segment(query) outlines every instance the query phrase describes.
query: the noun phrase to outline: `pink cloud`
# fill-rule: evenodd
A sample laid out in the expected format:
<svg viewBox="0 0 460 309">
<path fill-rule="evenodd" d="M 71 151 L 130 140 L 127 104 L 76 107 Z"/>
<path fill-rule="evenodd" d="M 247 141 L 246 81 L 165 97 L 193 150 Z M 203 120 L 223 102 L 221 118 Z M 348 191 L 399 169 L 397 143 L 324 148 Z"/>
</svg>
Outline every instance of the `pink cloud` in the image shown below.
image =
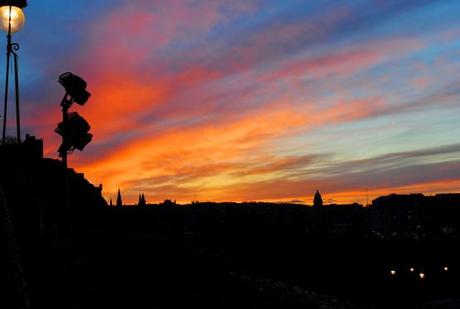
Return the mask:
<svg viewBox="0 0 460 309">
<path fill-rule="evenodd" d="M 423 44 L 416 39 L 399 38 L 328 47 L 320 44 L 328 35 L 328 31 L 345 20 L 349 13 L 346 9 L 336 11 L 325 17 L 324 27 L 314 21 L 306 20 L 285 25 L 274 25 L 238 38 L 231 42 L 215 39 L 188 50 L 189 44 L 204 38 L 218 26 L 230 22 L 235 15 L 254 10 L 254 4 L 242 1 L 228 3 L 173 0 L 157 5 L 151 1 L 125 1 L 105 18 L 88 25 L 88 38 L 75 62 L 91 86 L 92 100 L 82 109 L 76 107 L 93 125 L 94 145 L 104 150 L 80 157 L 72 162 L 96 183 L 103 182 L 110 194 L 119 186 L 124 186 L 128 194 L 143 186 L 185 198 L 199 191 L 213 199 L 297 198 L 305 188 L 306 182 L 289 183 L 289 192 L 286 184 L 265 185 L 270 181 L 298 163 L 296 157 L 278 157 L 269 152 L 279 139 L 304 133 L 320 127 L 356 121 L 401 110 L 405 108 L 391 105 L 382 96 L 370 95 L 355 100 L 346 85 L 353 77 L 370 68 L 419 49 Z M 49 127 L 43 134 L 47 140 L 46 152 L 54 154 L 58 141 L 50 129 L 60 120 L 57 112 L 37 119 L 31 124 L 36 127 Z M 304 77 L 314 80 L 315 88 L 305 90 Z M 310 49 L 297 41 L 318 42 L 318 48 Z M 335 97 L 324 98 L 318 93 L 327 91 L 333 93 Z M 366 80 L 357 81 L 362 88 L 369 88 Z M 141 183 L 137 179 L 150 179 L 158 183 Z M 335 188 L 336 192 L 345 192 L 343 188 Z M 242 185 L 234 185 L 240 179 Z"/>
</svg>

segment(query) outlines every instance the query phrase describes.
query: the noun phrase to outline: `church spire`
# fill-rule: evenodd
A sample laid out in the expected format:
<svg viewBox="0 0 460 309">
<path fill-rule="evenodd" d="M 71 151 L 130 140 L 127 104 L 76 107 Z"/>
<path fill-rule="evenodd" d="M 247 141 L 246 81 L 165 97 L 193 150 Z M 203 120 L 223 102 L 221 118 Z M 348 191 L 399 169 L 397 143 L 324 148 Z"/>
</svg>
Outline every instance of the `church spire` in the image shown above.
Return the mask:
<svg viewBox="0 0 460 309">
<path fill-rule="evenodd" d="M 116 204 L 117 207 L 122 207 L 123 205 L 121 194 L 120 189 L 118 189 Z"/>
<path fill-rule="evenodd" d="M 316 190 L 316 192 L 314 196 L 313 202 L 313 206 L 316 207 L 318 207 L 323 206 L 323 202 L 320 192 L 319 194 L 319 190 Z"/>
</svg>

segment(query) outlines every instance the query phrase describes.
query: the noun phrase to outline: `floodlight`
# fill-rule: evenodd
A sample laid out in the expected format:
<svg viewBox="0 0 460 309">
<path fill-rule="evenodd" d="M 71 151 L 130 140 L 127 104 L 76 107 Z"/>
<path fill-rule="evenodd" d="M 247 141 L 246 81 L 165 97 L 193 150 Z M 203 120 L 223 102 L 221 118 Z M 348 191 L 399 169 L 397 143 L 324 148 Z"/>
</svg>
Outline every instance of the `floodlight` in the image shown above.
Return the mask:
<svg viewBox="0 0 460 309">
<path fill-rule="evenodd" d="M 67 93 L 76 103 L 80 105 L 84 105 L 90 97 L 90 93 L 86 90 L 87 84 L 85 80 L 78 76 L 71 73 L 72 72 L 67 72 L 59 75 L 59 82 L 65 89 Z"/>
<path fill-rule="evenodd" d="M 93 136 L 89 133 L 90 127 L 87 121 L 76 112 L 70 112 L 66 120 L 59 123 L 55 131 L 57 133 L 63 137 L 63 142 L 59 148 L 58 152 L 62 156 L 72 150 L 77 149 L 81 151 L 84 149 L 87 144 L 91 141 Z"/>
</svg>

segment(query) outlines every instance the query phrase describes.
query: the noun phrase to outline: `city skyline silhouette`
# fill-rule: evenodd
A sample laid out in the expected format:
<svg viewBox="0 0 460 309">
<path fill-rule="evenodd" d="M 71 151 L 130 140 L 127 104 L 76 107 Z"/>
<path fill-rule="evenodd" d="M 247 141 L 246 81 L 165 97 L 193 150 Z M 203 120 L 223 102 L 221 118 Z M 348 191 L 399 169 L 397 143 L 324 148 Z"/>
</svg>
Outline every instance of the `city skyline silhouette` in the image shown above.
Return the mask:
<svg viewBox="0 0 460 309">
<path fill-rule="evenodd" d="M 435 309 L 460 308 L 460 251 L 460 87 L 460 33 L 460 1 L 374 1 L 232 0 L 110 1 L 0 0 L 0 27 L 6 34 L 6 64 L 0 84 L 5 84 L 0 155 L 0 297 L 0 308 L 12 309 L 59 308 L 248 308 Z"/>
<path fill-rule="evenodd" d="M 126 207 L 119 192 L 116 205 L 108 205 L 101 194 L 102 186 L 94 186 L 79 173 L 57 160 L 43 157 L 43 141 L 30 136 L 20 144 L 14 143 L 0 146 L 0 159 L 11 162 L 0 174 L 0 244 L 5 253 L 0 260 L 1 303 L 9 308 L 60 308 L 71 305 L 80 308 L 108 306 L 115 308 L 152 306 L 162 308 L 178 308 L 186 306 L 241 308 L 247 306 L 274 308 L 388 308 L 441 308 L 458 305 L 456 282 L 459 276 L 458 251 L 455 246 L 460 238 L 460 193 L 429 196 L 418 194 L 380 196 L 367 207 L 357 204 L 324 204 L 320 191 L 316 190 L 312 207 L 297 204 L 252 202 L 240 203 L 216 203 L 195 201 L 188 205 L 180 205 L 170 199 L 158 204 L 147 203 L 142 193 L 136 206 Z M 40 217 L 39 242 L 33 223 Z M 122 293 L 115 288 L 127 284 Z"/>
</svg>

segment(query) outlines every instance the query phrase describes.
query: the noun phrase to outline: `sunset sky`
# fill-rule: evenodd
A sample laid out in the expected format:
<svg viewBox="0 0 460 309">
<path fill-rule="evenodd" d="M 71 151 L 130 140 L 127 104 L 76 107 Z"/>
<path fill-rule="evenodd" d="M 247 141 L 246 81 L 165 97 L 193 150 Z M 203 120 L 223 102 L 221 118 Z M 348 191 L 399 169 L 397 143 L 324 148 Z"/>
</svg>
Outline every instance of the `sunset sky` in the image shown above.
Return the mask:
<svg viewBox="0 0 460 309">
<path fill-rule="evenodd" d="M 326 202 L 365 202 L 381 194 L 417 192 L 460 192 L 460 1 L 386 0 L 363 1 L 229 0 L 85 0 L 73 1 L 51 0 L 30 0 L 26 10 L 26 26 L 13 39 L 21 45 L 20 58 L 23 131 L 44 138 L 46 156 L 56 158 L 60 140 L 54 129 L 60 118 L 59 102 L 64 93 L 56 78 L 62 73 L 70 70 L 86 79 L 92 95 L 86 106 L 71 107 L 90 122 L 94 138 L 84 151 L 70 155 L 70 165 L 95 184 L 103 183 L 103 196 L 115 198 L 117 188 L 121 188 L 125 202 L 135 202 L 139 193 L 144 193 L 149 203 L 175 198 L 178 202 L 203 201 L 297 201 L 311 204 L 314 191 L 319 188 Z M 12 121 L 8 134 L 15 135 Z M 3 54 L 0 69 L 5 70 Z"/>
</svg>

